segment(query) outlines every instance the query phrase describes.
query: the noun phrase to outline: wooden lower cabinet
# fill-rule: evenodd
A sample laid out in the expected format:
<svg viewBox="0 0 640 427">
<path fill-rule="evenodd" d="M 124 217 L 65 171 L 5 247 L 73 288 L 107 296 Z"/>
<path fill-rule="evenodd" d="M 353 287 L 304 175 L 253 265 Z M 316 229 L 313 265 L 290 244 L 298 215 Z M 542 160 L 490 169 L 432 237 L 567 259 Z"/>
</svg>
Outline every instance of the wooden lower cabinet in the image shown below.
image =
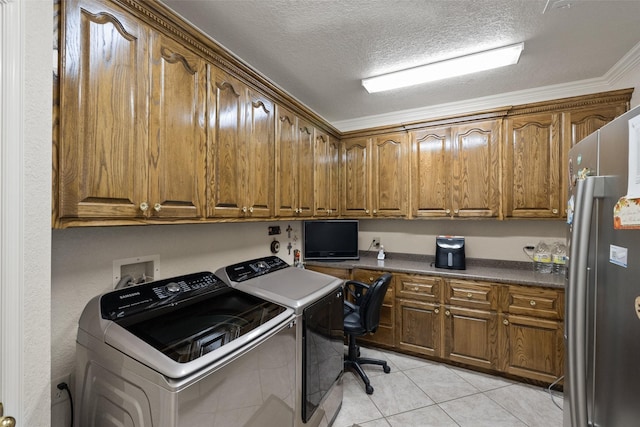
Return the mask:
<svg viewBox="0 0 640 427">
<path fill-rule="evenodd" d="M 399 349 L 417 353 L 433 357 L 442 357 L 442 318 L 440 305 L 421 301 L 416 301 L 404 299 L 396 299 L 396 312 L 397 338 L 396 347 Z"/>
<path fill-rule="evenodd" d="M 498 357 L 499 353 L 498 338 L 498 318 L 496 313 L 483 310 L 478 310 L 452 306 L 445 306 L 444 336 L 444 358 L 450 361 L 493 370 L 497 369 L 499 365 Z"/>
<path fill-rule="evenodd" d="M 394 313 L 395 297 L 394 286 L 395 276 L 387 290 L 381 310 L 379 327 L 375 333 L 358 338 L 358 341 L 364 343 L 379 344 L 388 347 L 395 347 L 395 338 L 394 334 L 395 328 L 395 311 Z M 358 269 L 352 270 L 352 279 L 367 284 L 371 284 L 380 276 L 386 272 L 381 271 Z"/>
</svg>

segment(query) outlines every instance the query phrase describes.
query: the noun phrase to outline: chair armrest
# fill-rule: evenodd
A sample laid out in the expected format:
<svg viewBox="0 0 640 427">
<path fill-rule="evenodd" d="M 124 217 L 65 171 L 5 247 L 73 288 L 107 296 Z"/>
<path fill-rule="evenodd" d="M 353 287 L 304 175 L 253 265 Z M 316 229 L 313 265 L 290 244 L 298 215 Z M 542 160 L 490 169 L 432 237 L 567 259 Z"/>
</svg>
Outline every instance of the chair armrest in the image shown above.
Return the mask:
<svg viewBox="0 0 640 427">
<path fill-rule="evenodd" d="M 369 290 L 370 286 L 362 282 L 351 280 L 347 280 L 344 285 L 345 292 L 346 292 L 353 297 L 355 305 L 359 305 L 365 292 L 363 291 Z"/>
</svg>

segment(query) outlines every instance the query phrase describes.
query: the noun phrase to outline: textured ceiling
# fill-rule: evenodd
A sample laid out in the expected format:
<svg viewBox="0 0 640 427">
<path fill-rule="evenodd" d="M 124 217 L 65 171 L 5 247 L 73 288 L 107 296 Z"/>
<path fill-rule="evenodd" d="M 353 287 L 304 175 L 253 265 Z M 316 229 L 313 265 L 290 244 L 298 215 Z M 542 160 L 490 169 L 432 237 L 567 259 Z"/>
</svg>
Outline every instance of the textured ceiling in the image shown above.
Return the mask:
<svg viewBox="0 0 640 427">
<path fill-rule="evenodd" d="M 362 118 L 532 89 L 602 77 L 640 42 L 640 1 L 594 0 L 575 0 L 570 8 L 549 10 L 543 14 L 547 0 L 207 0 L 163 0 L 167 5 L 276 84 L 330 122 L 337 125 Z M 368 94 L 360 84 L 362 78 L 517 42 L 525 42 L 525 48 L 518 64 L 504 68 L 388 92 Z"/>
</svg>

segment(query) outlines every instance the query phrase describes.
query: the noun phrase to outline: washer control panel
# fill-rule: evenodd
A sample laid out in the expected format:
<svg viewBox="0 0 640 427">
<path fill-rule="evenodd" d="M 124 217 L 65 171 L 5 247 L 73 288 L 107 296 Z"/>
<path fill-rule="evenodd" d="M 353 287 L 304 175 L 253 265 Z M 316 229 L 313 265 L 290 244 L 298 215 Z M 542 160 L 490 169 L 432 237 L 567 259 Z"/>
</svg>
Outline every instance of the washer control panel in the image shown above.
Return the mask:
<svg viewBox="0 0 640 427">
<path fill-rule="evenodd" d="M 201 272 L 152 282 L 128 287 L 104 294 L 100 299 L 101 314 L 104 319 L 117 320 L 143 311 L 177 304 L 213 292 L 230 289 L 225 283 L 211 272 Z"/>
<path fill-rule="evenodd" d="M 276 256 L 265 257 L 247 261 L 229 266 L 225 268 L 225 272 L 231 282 L 241 282 L 247 280 L 285 268 L 290 267 L 285 261 Z"/>
</svg>

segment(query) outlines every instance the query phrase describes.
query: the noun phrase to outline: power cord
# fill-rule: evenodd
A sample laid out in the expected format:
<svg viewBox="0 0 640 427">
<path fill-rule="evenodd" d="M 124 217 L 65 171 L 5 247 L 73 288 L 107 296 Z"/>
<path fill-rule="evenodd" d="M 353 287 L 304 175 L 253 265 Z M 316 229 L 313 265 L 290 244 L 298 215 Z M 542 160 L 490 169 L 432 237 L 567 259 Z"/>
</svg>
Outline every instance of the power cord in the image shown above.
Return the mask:
<svg viewBox="0 0 640 427">
<path fill-rule="evenodd" d="M 67 383 L 63 382 L 56 385 L 59 390 L 64 390 L 68 393 L 70 405 L 71 415 L 71 422 L 70 426 L 73 427 L 74 425 L 74 412 L 73 401 L 70 389 Z"/>
<path fill-rule="evenodd" d="M 560 381 L 564 378 L 564 375 L 555 380 L 553 383 L 549 385 L 548 390 L 552 403 L 557 407 L 562 410 L 563 410 L 563 407 L 558 404 L 554 399 L 554 396 L 552 392 L 552 387 L 554 386 Z"/>
</svg>

